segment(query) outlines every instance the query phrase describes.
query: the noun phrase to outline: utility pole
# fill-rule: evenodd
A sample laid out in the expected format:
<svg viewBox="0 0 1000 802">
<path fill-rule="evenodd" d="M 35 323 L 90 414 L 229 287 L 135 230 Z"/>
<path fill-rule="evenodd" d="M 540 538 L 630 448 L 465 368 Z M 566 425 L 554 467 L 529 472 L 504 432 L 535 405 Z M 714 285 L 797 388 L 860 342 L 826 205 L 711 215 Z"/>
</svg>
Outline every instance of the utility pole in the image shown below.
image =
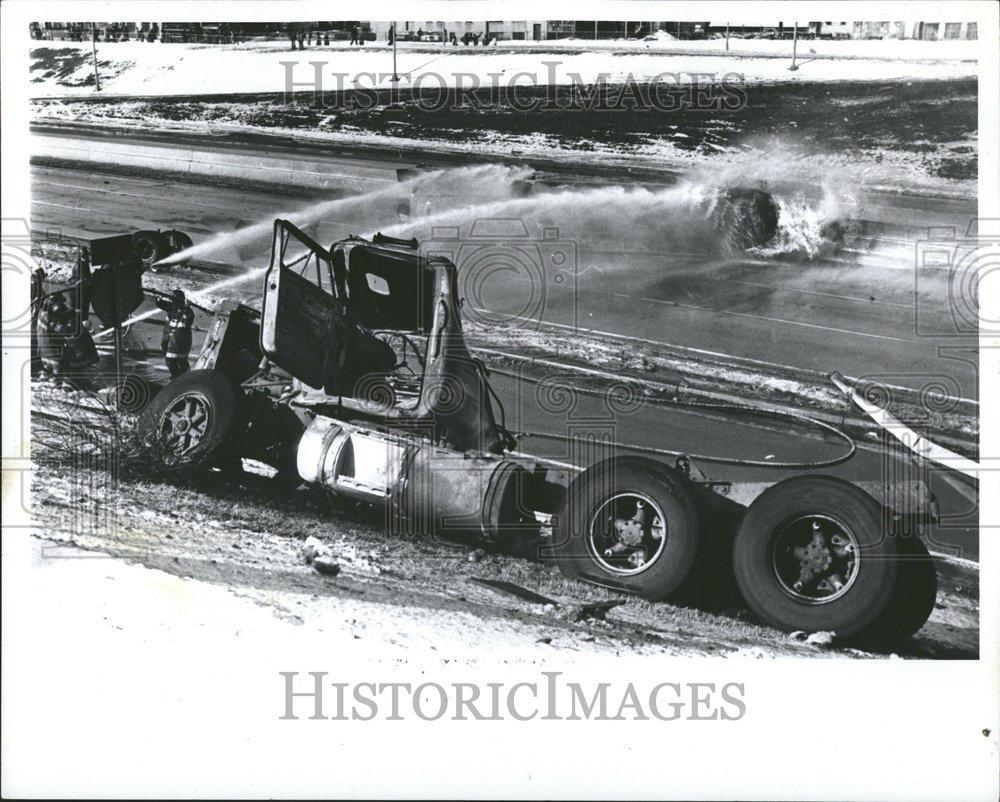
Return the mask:
<svg viewBox="0 0 1000 802">
<path fill-rule="evenodd" d="M 395 26 L 395 21 L 391 23 L 392 38 L 393 73 L 391 81 L 397 85 L 399 81 L 399 77 L 397 73 L 397 60 L 396 41 L 398 37 L 398 32 Z"/>
<path fill-rule="evenodd" d="M 796 64 L 797 46 L 797 22 L 793 22 L 793 52 L 792 63 L 790 69 L 792 71 L 796 71 L 798 68 Z"/>
<path fill-rule="evenodd" d="M 93 59 L 95 83 L 95 91 L 99 91 L 101 90 L 98 71 L 98 65 L 96 48 L 97 34 L 96 22 L 92 22 L 92 45 Z"/>
<path fill-rule="evenodd" d="M 726 30 L 725 49 L 728 53 L 729 49 L 730 28 L 730 24 L 728 21 L 726 25 Z"/>
</svg>

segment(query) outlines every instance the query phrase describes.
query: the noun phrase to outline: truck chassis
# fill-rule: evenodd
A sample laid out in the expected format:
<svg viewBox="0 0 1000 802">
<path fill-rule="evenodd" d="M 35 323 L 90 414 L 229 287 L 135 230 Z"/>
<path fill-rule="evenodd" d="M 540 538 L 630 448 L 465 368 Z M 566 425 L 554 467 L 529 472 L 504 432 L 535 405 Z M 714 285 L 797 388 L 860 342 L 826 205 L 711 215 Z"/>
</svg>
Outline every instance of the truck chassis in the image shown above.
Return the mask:
<svg viewBox="0 0 1000 802">
<path fill-rule="evenodd" d="M 152 399 L 140 422 L 167 466 L 180 470 L 225 467 L 248 457 L 273 465 L 279 480 L 318 486 L 330 495 L 384 506 L 388 530 L 477 536 L 515 555 L 552 560 L 568 576 L 659 601 L 669 599 L 703 604 L 708 596 L 740 596 L 762 620 L 783 630 L 832 631 L 845 640 L 882 647 L 907 639 L 923 625 L 935 605 L 936 573 L 923 542 L 913 531 L 931 520 L 934 499 L 924 488 L 919 511 L 902 511 L 837 477 L 809 474 L 778 481 L 746 507 L 729 500 L 687 460 L 612 453 L 581 470 L 519 454 L 484 364 L 470 353 L 463 339 L 456 267 L 447 258 L 425 255 L 415 240 L 349 237 L 325 248 L 286 220 L 276 220 L 261 310 L 231 305 L 218 315 L 193 370 L 171 382 Z"/>
</svg>

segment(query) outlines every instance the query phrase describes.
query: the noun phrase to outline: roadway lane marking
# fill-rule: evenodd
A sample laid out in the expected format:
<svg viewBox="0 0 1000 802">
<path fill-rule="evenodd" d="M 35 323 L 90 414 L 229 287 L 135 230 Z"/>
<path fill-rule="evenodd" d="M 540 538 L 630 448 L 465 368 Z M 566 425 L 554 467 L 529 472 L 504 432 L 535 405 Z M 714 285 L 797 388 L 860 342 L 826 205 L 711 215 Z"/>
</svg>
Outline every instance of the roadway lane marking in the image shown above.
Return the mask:
<svg viewBox="0 0 1000 802">
<path fill-rule="evenodd" d="M 116 187 L 106 188 L 102 185 L 87 186 L 70 184 L 58 181 L 49 181 L 33 178 L 31 183 L 34 185 L 56 187 L 66 189 L 79 190 L 88 193 L 110 193 L 119 191 Z M 153 186 L 149 189 L 160 187 L 169 186 L 169 182 L 162 182 Z M 139 196 L 142 197 L 153 197 L 151 196 Z M 119 175 L 114 178 L 121 178 Z M 128 183 L 124 181 L 120 183 Z"/>
<path fill-rule="evenodd" d="M 99 193 L 124 198 L 132 198 L 163 203 L 164 199 L 163 195 L 148 195 L 125 191 L 120 188 L 109 188 L 87 187 L 43 181 L 33 181 L 31 186 L 50 186 L 58 189 L 79 190 L 91 195 Z M 185 202 L 190 206 L 212 209 L 218 209 L 220 205 L 218 199 L 204 200 L 188 197 Z M 182 182 L 173 182 L 173 188 L 179 189 L 190 185 Z M 231 198 L 234 203 L 246 199 L 243 194 Z M 171 188 L 171 183 L 166 183 L 162 186 L 166 189 Z"/>
<path fill-rule="evenodd" d="M 91 209 L 75 206 L 33 199 L 30 203 L 41 205 L 75 210 L 80 211 L 92 211 Z"/>
<path fill-rule="evenodd" d="M 728 310 L 724 309 L 720 310 L 695 305 L 640 296 L 636 296 L 619 293 L 613 293 L 591 290 L 597 294 L 608 295 L 634 301 L 641 300 L 661 305 L 705 311 L 715 314 L 724 314 L 768 322 L 791 325 L 824 331 L 833 332 L 888 341 L 912 344 L 912 340 L 904 339 L 885 335 L 841 329 L 829 326 L 802 322 Z"/>
<path fill-rule="evenodd" d="M 771 289 L 777 291 L 802 294 L 814 295 L 831 298 L 868 304 L 875 304 L 895 307 L 912 310 L 915 308 L 913 304 L 905 304 L 896 302 L 872 300 L 868 298 L 863 298 L 818 291 L 812 291 L 794 288 L 785 288 L 763 283 L 745 281 L 737 279 L 727 279 L 732 282 L 743 285 Z"/>
</svg>

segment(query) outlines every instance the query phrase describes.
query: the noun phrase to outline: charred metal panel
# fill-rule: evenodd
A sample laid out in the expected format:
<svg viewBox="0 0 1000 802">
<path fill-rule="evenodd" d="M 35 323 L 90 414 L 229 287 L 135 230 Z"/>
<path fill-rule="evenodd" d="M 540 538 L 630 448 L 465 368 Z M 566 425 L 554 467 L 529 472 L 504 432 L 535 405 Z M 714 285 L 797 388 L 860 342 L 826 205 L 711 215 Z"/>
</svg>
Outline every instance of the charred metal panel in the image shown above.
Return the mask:
<svg viewBox="0 0 1000 802">
<path fill-rule="evenodd" d="M 395 354 L 391 348 L 358 325 L 345 290 L 342 262 L 290 223 L 279 220 L 275 224 L 271 263 L 266 274 L 260 349 L 276 364 L 310 387 L 322 388 L 330 395 L 352 395 L 360 379 L 368 373 L 391 370 L 395 363 Z"/>
</svg>

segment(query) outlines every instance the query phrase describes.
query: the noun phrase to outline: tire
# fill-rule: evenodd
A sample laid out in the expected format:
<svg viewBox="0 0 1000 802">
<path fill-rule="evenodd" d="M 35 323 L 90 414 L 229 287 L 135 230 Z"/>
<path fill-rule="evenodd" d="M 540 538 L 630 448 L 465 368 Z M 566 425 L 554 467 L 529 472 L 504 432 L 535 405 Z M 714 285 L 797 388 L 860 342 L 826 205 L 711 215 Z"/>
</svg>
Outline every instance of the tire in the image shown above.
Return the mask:
<svg viewBox="0 0 1000 802">
<path fill-rule="evenodd" d="M 887 608 L 879 620 L 870 629 L 865 641 L 868 646 L 882 649 L 903 644 L 921 629 L 934 610 L 938 586 L 935 565 L 924 543 L 917 536 L 898 537 L 897 546 L 899 555 L 898 574 L 895 590 Z"/>
<path fill-rule="evenodd" d="M 741 593 L 753 612 L 768 624 L 786 631 L 831 631 L 844 639 L 859 639 L 884 628 L 884 618 L 893 601 L 898 576 L 897 543 L 884 525 L 881 505 L 866 492 L 847 482 L 830 476 L 801 476 L 782 481 L 762 493 L 750 506 L 737 529 L 733 551 L 734 573 Z"/>
<path fill-rule="evenodd" d="M 713 213 L 713 220 L 721 242 L 723 252 L 733 254 L 745 252 L 749 248 L 763 246 L 772 240 L 777 232 L 778 224 L 778 210 L 771 195 L 761 190 L 744 188 L 729 188 L 719 193 Z"/>
<path fill-rule="evenodd" d="M 144 269 L 148 269 L 154 264 L 170 254 L 170 247 L 167 237 L 156 231 L 141 230 L 132 235 L 133 248 Z"/>
<path fill-rule="evenodd" d="M 564 507 L 557 520 L 552 547 L 553 557 L 564 575 L 639 595 L 652 601 L 664 600 L 679 590 L 692 570 L 698 551 L 700 532 L 698 512 L 686 480 L 672 468 L 652 460 L 625 456 L 598 463 L 585 471 L 570 486 Z M 639 500 L 645 513 L 639 517 Z"/>
<path fill-rule="evenodd" d="M 238 385 L 221 372 L 212 370 L 192 370 L 174 379 L 154 397 L 140 418 L 140 427 L 145 441 L 157 454 L 167 468 L 206 468 L 227 463 L 240 456 L 235 446 L 246 428 L 244 397 Z"/>
</svg>

